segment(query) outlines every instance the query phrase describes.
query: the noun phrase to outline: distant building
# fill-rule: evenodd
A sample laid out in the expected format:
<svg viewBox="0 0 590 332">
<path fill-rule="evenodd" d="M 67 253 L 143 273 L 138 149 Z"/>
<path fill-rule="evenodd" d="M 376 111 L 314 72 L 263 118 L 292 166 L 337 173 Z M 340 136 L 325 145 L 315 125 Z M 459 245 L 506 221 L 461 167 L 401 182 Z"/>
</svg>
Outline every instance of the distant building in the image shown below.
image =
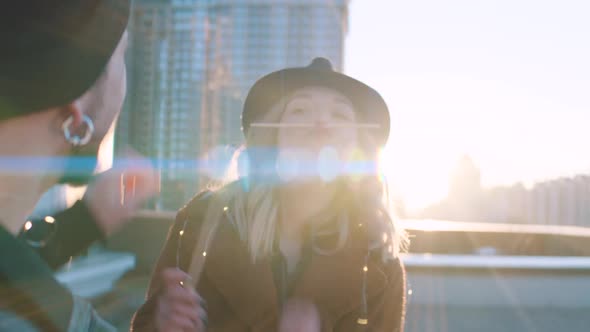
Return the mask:
<svg viewBox="0 0 590 332">
<path fill-rule="evenodd" d="M 438 212 L 434 212 L 445 219 L 463 221 L 469 221 L 480 216 L 482 208 L 482 194 L 480 170 L 469 156 L 465 155 L 459 160 L 452 173 L 450 179 L 448 197 L 435 208 Z"/>
<path fill-rule="evenodd" d="M 130 40 L 128 55 L 128 70 L 129 90 L 125 109 L 119 121 L 116 138 L 116 150 L 121 151 L 126 145 L 130 145 L 146 156 L 162 161 L 159 167 L 163 169 L 161 198 L 152 203 L 152 207 L 159 209 L 177 209 L 191 197 L 207 179 L 194 161 L 211 155 L 211 151 L 222 145 L 243 143 L 240 116 L 244 98 L 251 85 L 261 76 L 284 67 L 307 65 L 316 55 L 329 58 L 337 69 L 342 69 L 345 36 L 348 28 L 348 0 L 136 0 L 129 26 Z"/>
<path fill-rule="evenodd" d="M 497 187 L 486 189 L 481 189 L 479 170 L 469 157 L 462 157 L 459 162 L 451 177 L 451 184 L 448 197 L 440 202 L 424 209 L 417 217 L 449 220 L 483 222 L 544 224 L 586 226 L 590 228 L 590 175 L 579 175 L 572 178 L 562 178 L 538 183 L 528 190 L 521 183 L 508 187 Z"/>
</svg>

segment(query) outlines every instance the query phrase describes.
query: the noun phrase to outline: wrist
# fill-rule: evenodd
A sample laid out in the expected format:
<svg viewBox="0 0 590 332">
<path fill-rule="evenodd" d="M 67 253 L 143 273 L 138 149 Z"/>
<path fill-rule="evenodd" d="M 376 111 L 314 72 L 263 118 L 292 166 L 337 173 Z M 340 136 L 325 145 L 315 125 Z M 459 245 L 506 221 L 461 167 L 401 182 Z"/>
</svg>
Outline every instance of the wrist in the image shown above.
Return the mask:
<svg viewBox="0 0 590 332">
<path fill-rule="evenodd" d="M 124 217 L 121 214 L 121 207 L 104 206 L 103 204 L 100 204 L 100 200 L 93 199 L 93 196 L 85 195 L 82 199 L 82 201 L 87 208 L 92 219 L 103 236 L 103 237 L 107 237 L 116 231 L 117 226 Z"/>
</svg>

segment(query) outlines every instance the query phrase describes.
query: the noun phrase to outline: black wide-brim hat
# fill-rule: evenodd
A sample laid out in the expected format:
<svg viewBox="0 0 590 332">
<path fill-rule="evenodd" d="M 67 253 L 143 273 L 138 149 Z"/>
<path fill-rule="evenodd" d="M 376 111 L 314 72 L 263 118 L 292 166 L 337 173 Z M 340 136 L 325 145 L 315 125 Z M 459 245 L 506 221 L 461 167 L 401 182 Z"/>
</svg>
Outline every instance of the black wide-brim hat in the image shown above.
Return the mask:
<svg viewBox="0 0 590 332">
<path fill-rule="evenodd" d="M 352 102 L 359 122 L 376 124 L 381 127 L 374 129 L 370 129 L 378 145 L 383 146 L 387 141 L 390 129 L 390 115 L 385 101 L 377 91 L 365 84 L 347 75 L 334 71 L 329 60 L 322 58 L 315 58 L 309 66 L 283 69 L 269 74 L 259 79 L 251 88 L 245 101 L 242 116 L 242 130 L 246 138 L 251 128 L 251 124 L 259 120 L 282 98 L 301 88 L 312 86 L 318 86 L 331 88 L 343 94 Z"/>
<path fill-rule="evenodd" d="M 75 100 L 88 90 L 102 74 L 121 38 L 126 28 L 130 10 L 130 0 L 71 0 L 59 1 L 37 0 L 20 0 L 10 2 L 0 10 L 0 99 L 0 119 L 27 114 L 53 107 L 65 105 Z"/>
</svg>

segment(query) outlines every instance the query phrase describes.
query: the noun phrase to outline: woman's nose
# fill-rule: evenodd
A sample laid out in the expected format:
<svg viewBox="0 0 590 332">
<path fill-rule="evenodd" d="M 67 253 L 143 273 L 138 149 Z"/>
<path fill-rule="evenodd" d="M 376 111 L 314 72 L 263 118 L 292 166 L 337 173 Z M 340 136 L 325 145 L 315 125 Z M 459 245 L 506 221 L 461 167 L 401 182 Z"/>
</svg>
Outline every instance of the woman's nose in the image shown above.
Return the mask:
<svg viewBox="0 0 590 332">
<path fill-rule="evenodd" d="M 327 128 L 329 123 L 324 119 L 318 119 L 315 124 L 317 128 L 321 129 L 325 129 Z"/>
<path fill-rule="evenodd" d="M 330 115 L 325 112 L 317 112 L 315 118 L 316 125 L 325 127 L 329 125 L 330 121 Z"/>
</svg>

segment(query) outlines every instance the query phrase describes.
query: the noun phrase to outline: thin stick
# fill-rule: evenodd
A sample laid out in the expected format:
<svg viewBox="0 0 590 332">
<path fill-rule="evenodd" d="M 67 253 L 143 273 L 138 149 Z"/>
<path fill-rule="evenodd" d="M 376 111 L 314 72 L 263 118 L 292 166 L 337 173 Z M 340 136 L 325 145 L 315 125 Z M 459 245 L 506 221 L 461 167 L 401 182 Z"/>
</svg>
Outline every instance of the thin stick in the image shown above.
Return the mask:
<svg viewBox="0 0 590 332">
<path fill-rule="evenodd" d="M 316 127 L 317 125 L 310 123 L 251 123 L 250 126 L 260 128 L 307 128 Z M 380 128 L 380 124 L 368 123 L 333 123 L 325 125 L 328 128 L 362 128 L 375 129 Z"/>
</svg>

